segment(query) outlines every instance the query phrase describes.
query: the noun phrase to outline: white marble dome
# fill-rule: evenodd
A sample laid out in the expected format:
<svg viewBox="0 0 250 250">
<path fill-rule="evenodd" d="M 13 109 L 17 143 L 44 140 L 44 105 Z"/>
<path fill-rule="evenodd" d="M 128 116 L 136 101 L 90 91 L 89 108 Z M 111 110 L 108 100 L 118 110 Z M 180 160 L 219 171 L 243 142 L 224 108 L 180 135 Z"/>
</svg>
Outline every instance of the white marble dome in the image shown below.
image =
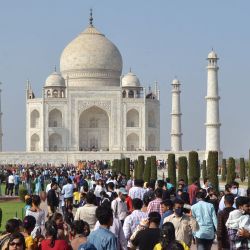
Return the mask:
<svg viewBox="0 0 250 250">
<path fill-rule="evenodd" d="M 108 39 L 102 34 L 93 26 L 89 24 L 89 27 L 83 32 L 78 35 L 74 40 L 69 43 L 63 51 L 61 55 L 60 64 L 60 69 L 63 76 L 75 77 L 80 78 L 120 78 L 122 70 L 123 63 L 122 62 L 122 57 L 117 47 Z"/>
<path fill-rule="evenodd" d="M 179 80 L 175 78 L 172 82 L 173 85 L 179 85 L 180 84 Z"/>
<path fill-rule="evenodd" d="M 63 77 L 62 78 L 61 74 L 55 71 L 56 72 L 54 72 L 50 75 L 48 77 L 45 82 L 45 87 L 65 87 L 65 81 Z"/>
<path fill-rule="evenodd" d="M 140 82 L 138 78 L 134 73 L 130 72 L 128 73 L 124 76 L 123 75 L 122 82 L 122 87 L 140 87 Z"/>
<path fill-rule="evenodd" d="M 208 55 L 208 59 L 218 59 L 217 55 L 213 49 Z"/>
</svg>

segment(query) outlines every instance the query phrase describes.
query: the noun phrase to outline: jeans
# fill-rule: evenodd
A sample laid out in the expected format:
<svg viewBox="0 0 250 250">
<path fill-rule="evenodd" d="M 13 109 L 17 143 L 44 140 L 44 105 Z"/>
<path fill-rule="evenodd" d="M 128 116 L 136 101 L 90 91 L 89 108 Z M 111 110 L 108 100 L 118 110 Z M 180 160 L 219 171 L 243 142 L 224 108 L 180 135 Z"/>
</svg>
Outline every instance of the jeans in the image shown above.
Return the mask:
<svg viewBox="0 0 250 250">
<path fill-rule="evenodd" d="M 204 239 L 196 238 L 197 250 L 211 250 L 211 248 L 213 243 L 213 239 Z"/>
</svg>

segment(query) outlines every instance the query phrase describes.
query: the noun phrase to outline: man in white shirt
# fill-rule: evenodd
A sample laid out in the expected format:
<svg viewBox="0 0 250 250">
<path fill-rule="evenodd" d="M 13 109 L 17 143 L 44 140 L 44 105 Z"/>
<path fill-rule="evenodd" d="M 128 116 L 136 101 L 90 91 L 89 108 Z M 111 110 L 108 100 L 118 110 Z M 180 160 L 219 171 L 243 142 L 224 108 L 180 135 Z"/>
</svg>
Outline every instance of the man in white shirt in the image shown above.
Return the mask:
<svg viewBox="0 0 250 250">
<path fill-rule="evenodd" d="M 12 172 L 11 172 L 8 178 L 8 195 L 12 195 L 11 196 L 13 195 L 14 183 L 14 176 Z"/>
<path fill-rule="evenodd" d="M 67 180 L 67 184 L 63 186 L 61 194 L 64 195 L 65 207 L 66 208 L 71 207 L 73 203 L 73 199 L 74 185 L 73 186 L 72 181 L 69 177 Z"/>
</svg>

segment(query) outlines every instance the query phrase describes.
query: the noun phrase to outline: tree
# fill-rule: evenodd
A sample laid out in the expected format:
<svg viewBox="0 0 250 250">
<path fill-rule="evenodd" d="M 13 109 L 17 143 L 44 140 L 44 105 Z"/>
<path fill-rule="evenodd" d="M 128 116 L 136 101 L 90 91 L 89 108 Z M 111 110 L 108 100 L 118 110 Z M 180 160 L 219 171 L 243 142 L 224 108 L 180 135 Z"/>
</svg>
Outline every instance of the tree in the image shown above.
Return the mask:
<svg viewBox="0 0 250 250">
<path fill-rule="evenodd" d="M 130 158 L 126 158 L 125 161 L 125 174 L 128 180 L 129 178 L 130 180 Z"/>
<path fill-rule="evenodd" d="M 157 171 L 156 156 L 151 156 L 151 175 L 150 179 L 155 180 L 155 182 L 158 178 Z"/>
<path fill-rule="evenodd" d="M 245 162 L 244 158 L 240 158 L 240 178 L 242 182 L 245 180 Z"/>
<path fill-rule="evenodd" d="M 125 174 L 125 159 L 123 159 L 125 158 L 121 159 L 121 173 L 124 174 Z"/>
<path fill-rule="evenodd" d="M 208 166 L 207 167 L 209 170 L 209 179 L 213 188 L 218 192 L 219 192 L 219 188 L 218 171 L 218 152 L 216 151 L 209 151 L 207 163 Z"/>
<path fill-rule="evenodd" d="M 207 177 L 208 179 L 207 172 L 206 160 L 203 160 L 202 167 L 202 174 L 203 182 Z"/>
<path fill-rule="evenodd" d="M 171 182 L 176 189 L 176 169 L 175 154 L 170 154 L 169 153 L 167 162 L 168 164 L 168 177 L 169 177 Z"/>
<path fill-rule="evenodd" d="M 198 181 L 199 183 L 200 173 L 199 167 L 200 168 L 199 164 L 198 153 L 196 151 L 192 151 L 190 152 L 189 153 L 189 184 L 192 184 L 194 180 L 194 179 Z"/>
<path fill-rule="evenodd" d="M 150 181 L 151 173 L 151 157 L 147 157 L 146 164 L 144 171 L 143 178 L 144 182 L 148 182 Z"/>
<path fill-rule="evenodd" d="M 226 159 L 222 159 L 222 168 L 221 179 L 222 181 L 226 181 L 227 169 L 227 164 Z"/>
<path fill-rule="evenodd" d="M 187 172 L 188 164 L 187 157 L 183 156 L 181 157 L 179 157 L 178 172 L 178 180 L 183 179 L 184 179 L 186 185 L 188 182 L 188 176 Z"/>
<path fill-rule="evenodd" d="M 134 160 L 134 177 L 135 179 L 139 179 L 138 176 L 138 160 Z"/>
<path fill-rule="evenodd" d="M 138 156 L 138 179 L 143 179 L 143 175 L 145 163 L 144 156 L 142 155 L 140 156 Z"/>
<path fill-rule="evenodd" d="M 227 178 L 226 180 L 227 184 L 231 184 L 235 179 L 236 178 L 235 165 L 235 159 L 232 157 L 230 157 L 228 161 Z"/>
<path fill-rule="evenodd" d="M 120 173 L 121 173 L 121 159 L 117 159 L 117 172 Z"/>
</svg>

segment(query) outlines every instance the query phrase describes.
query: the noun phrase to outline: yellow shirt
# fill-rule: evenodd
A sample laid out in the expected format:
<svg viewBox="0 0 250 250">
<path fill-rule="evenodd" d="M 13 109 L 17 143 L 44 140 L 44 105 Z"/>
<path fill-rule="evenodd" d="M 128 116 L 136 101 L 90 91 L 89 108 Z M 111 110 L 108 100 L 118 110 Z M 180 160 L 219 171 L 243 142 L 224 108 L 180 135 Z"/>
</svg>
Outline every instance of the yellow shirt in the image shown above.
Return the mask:
<svg viewBox="0 0 250 250">
<path fill-rule="evenodd" d="M 162 250 L 162 248 L 161 243 L 157 243 L 159 244 L 156 244 L 153 250 Z M 184 250 L 190 250 L 190 248 L 183 242 L 178 242 L 183 246 Z"/>
<path fill-rule="evenodd" d="M 26 249 L 34 249 L 34 247 L 35 243 L 33 238 L 31 237 L 33 236 L 27 236 L 26 238 L 25 236 L 25 241 Z"/>
<path fill-rule="evenodd" d="M 74 192 L 73 195 L 74 196 L 74 200 L 79 202 L 80 200 L 81 193 L 79 192 Z"/>
</svg>

